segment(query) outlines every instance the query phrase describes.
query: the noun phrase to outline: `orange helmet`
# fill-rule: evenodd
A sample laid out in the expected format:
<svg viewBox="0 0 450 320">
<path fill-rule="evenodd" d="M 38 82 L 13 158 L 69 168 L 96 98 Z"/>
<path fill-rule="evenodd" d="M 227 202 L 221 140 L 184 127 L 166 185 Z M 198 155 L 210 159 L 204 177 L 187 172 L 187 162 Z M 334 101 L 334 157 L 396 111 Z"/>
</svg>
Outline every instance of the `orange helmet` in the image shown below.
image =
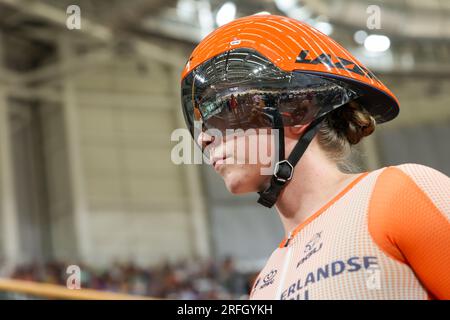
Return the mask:
<svg viewBox="0 0 450 320">
<path fill-rule="evenodd" d="M 353 100 L 357 100 L 379 123 L 391 120 L 399 114 L 399 105 L 397 99 L 387 87 L 345 49 L 332 39 L 307 24 L 286 17 L 270 15 L 255 15 L 238 19 L 217 29 L 206 37 L 193 51 L 182 73 L 182 102 L 185 119 L 193 134 L 195 129 L 194 120 L 201 120 L 202 130 L 212 128 L 221 130 L 269 127 L 280 129 L 279 150 L 279 159 L 269 188 L 261 193 L 259 202 L 270 208 L 275 202 L 284 185 L 292 178 L 293 169 L 312 139 L 325 115 Z M 284 158 L 284 140 L 283 127 L 298 124 L 308 124 L 308 128 L 288 158 Z"/>
<path fill-rule="evenodd" d="M 364 102 L 363 106 L 374 115 L 378 123 L 388 121 L 396 117 L 399 112 L 399 104 L 397 99 L 391 91 L 369 70 L 365 67 L 349 52 L 331 38 L 305 23 L 287 17 L 272 15 L 254 15 L 235 20 L 215 30 L 205 38 L 201 42 L 193 51 L 182 73 L 182 80 L 197 67 L 206 61 L 222 53 L 240 48 L 250 48 L 260 53 L 268 59 L 276 66 L 285 71 L 301 71 L 338 79 L 349 83 L 364 92 L 363 98 Z"/>
</svg>

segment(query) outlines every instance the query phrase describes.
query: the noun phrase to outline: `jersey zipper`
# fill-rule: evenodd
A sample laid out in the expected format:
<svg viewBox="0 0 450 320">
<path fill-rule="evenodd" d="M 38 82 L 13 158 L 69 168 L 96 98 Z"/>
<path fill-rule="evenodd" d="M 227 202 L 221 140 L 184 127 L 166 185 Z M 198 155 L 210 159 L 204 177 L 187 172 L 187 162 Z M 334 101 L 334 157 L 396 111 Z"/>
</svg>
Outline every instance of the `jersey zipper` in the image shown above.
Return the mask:
<svg viewBox="0 0 450 320">
<path fill-rule="evenodd" d="M 280 282 L 276 292 L 275 299 L 280 300 L 281 298 L 282 290 L 289 264 L 291 260 L 293 247 L 291 246 L 287 247 L 290 242 L 292 238 L 292 232 L 290 232 L 288 236 L 288 238 L 285 244 L 284 243 L 284 248 L 288 247 L 287 248 L 286 258 L 284 260 L 283 266 L 280 278 Z"/>
</svg>

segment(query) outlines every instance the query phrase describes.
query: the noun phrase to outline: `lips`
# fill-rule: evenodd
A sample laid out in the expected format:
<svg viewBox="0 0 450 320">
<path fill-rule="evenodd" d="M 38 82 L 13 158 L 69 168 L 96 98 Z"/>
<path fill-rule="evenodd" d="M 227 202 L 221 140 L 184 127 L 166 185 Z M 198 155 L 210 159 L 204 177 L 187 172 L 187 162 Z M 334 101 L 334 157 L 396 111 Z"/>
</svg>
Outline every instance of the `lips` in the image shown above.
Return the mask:
<svg viewBox="0 0 450 320">
<path fill-rule="evenodd" d="M 213 157 L 211 161 L 213 167 L 216 169 L 216 166 L 218 166 L 224 163 L 227 158 L 226 154 L 225 156 L 219 157 Z"/>
</svg>

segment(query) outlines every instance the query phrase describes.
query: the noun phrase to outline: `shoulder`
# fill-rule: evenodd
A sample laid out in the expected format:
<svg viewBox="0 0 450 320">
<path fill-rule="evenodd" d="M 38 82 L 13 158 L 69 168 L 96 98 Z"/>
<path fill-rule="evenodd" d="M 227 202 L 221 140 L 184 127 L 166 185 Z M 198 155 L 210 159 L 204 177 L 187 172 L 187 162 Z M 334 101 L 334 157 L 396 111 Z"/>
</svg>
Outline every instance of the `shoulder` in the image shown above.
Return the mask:
<svg viewBox="0 0 450 320">
<path fill-rule="evenodd" d="M 433 168 L 424 165 L 413 163 L 407 163 L 387 168 L 394 168 L 399 170 L 410 178 L 420 187 L 427 189 L 431 186 L 437 184 L 446 183 L 450 183 L 450 178 L 443 173 Z"/>
<path fill-rule="evenodd" d="M 397 248 L 402 239 L 410 239 L 410 235 L 419 232 L 424 232 L 433 226 L 442 226 L 448 224 L 450 217 L 450 180 L 446 175 L 435 169 L 420 164 L 409 163 L 383 168 L 378 176 L 371 195 L 368 208 L 368 226 L 370 234 L 377 244 L 392 256 L 402 261 L 402 257 Z"/>
<path fill-rule="evenodd" d="M 450 197 L 450 178 L 446 175 L 438 170 L 424 165 L 413 163 L 407 163 L 394 166 L 386 167 L 380 175 L 373 193 L 380 193 L 380 187 L 392 191 L 396 196 L 392 199 L 400 205 L 400 200 L 409 201 L 429 200 L 443 213 L 450 219 L 450 203 L 448 200 Z"/>
</svg>

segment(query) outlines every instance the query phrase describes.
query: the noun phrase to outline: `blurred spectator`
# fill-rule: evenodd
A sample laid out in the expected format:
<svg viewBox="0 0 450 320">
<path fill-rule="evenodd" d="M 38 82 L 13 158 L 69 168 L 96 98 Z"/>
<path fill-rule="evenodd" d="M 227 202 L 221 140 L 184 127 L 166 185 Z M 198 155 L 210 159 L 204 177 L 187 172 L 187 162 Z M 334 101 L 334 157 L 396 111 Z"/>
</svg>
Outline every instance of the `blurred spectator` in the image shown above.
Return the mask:
<svg viewBox="0 0 450 320">
<path fill-rule="evenodd" d="M 83 264 L 79 264 L 81 271 L 81 287 L 99 290 L 149 296 L 161 298 L 190 300 L 195 299 L 239 299 L 246 298 L 255 275 L 242 273 L 236 270 L 233 258 L 228 256 L 223 261 L 203 260 L 188 261 L 184 260 L 173 263 L 165 262 L 159 266 L 144 268 L 131 263 L 124 263 L 114 262 L 109 269 L 94 268 Z M 66 285 L 66 267 L 71 264 L 54 261 L 43 265 L 36 263 L 18 266 L 12 274 L 10 278 L 32 281 Z"/>
</svg>

